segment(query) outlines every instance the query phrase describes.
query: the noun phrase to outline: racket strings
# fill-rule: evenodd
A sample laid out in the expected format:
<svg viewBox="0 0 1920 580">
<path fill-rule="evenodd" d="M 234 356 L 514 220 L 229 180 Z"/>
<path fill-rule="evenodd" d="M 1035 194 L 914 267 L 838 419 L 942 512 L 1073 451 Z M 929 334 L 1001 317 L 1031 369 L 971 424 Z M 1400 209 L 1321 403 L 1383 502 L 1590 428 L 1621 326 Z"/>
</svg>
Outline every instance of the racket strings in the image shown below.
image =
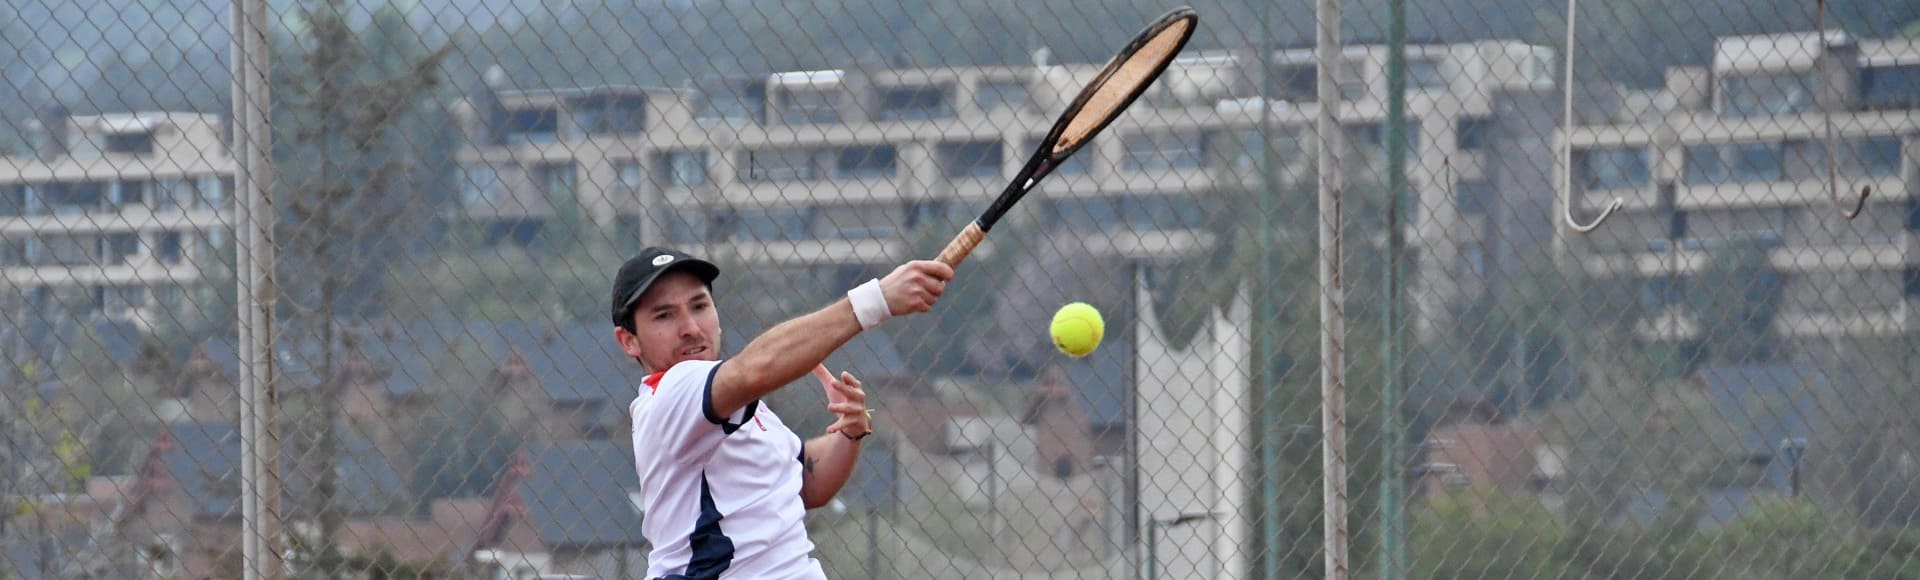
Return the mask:
<svg viewBox="0 0 1920 580">
<path fill-rule="evenodd" d="M 1152 37 L 1113 69 L 1102 85 L 1093 92 L 1056 141 L 1053 150 L 1055 154 L 1073 149 L 1089 138 L 1126 108 L 1127 104 L 1157 77 L 1157 73 L 1177 55 L 1190 31 L 1193 20 L 1177 20 Z"/>
</svg>

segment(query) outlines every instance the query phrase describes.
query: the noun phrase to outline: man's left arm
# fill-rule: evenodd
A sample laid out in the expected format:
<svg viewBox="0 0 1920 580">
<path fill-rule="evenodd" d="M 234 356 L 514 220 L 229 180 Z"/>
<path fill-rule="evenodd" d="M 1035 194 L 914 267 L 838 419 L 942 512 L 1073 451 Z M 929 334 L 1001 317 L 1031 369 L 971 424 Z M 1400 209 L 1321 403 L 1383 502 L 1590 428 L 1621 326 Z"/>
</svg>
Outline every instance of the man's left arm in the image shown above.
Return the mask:
<svg viewBox="0 0 1920 580">
<path fill-rule="evenodd" d="M 802 455 L 802 479 L 801 496 L 806 509 L 813 509 L 827 505 L 848 481 L 857 462 L 862 440 L 871 432 L 870 416 L 864 405 L 865 394 L 858 381 L 849 373 L 843 373 L 841 378 L 825 385 L 829 393 L 838 393 L 841 400 L 831 402 L 828 408 L 841 418 L 827 429 L 827 433 L 804 443 Z"/>
</svg>

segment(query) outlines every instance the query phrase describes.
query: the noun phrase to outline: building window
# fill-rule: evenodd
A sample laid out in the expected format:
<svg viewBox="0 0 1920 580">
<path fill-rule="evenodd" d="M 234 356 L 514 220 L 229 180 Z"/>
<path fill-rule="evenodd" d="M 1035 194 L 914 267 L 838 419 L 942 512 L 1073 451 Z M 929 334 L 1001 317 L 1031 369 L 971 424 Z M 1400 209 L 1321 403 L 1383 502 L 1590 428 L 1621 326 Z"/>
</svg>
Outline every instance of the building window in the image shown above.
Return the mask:
<svg viewBox="0 0 1920 580">
<path fill-rule="evenodd" d="M 161 264 L 175 265 L 181 263 L 183 258 L 183 235 L 179 232 L 164 232 L 157 235 L 155 239 L 155 247 L 149 251 Z"/>
<path fill-rule="evenodd" d="M 1384 122 L 1345 126 L 1342 131 L 1347 142 L 1347 150 L 1366 160 L 1384 168 L 1387 154 L 1388 136 Z M 1407 154 L 1411 156 L 1416 155 L 1420 145 L 1421 134 L 1419 120 L 1408 119 L 1403 126 L 1403 132 Z"/>
<path fill-rule="evenodd" d="M 174 211 L 187 209 L 192 200 L 190 196 L 184 198 L 179 194 L 184 182 L 177 178 L 159 178 L 154 181 L 152 194 L 155 211 Z"/>
<path fill-rule="evenodd" d="M 690 188 L 705 185 L 708 180 L 707 166 L 708 162 L 708 155 L 706 151 L 671 151 L 656 154 L 656 172 L 662 179 L 664 188 Z"/>
<path fill-rule="evenodd" d="M 815 238 L 835 238 L 852 240 L 889 239 L 897 235 L 897 218 L 904 210 L 898 204 L 821 207 L 814 218 Z"/>
<path fill-rule="evenodd" d="M 1850 145 L 1860 169 L 1866 175 L 1872 177 L 1896 177 L 1900 175 L 1903 160 L 1902 153 L 1903 145 L 1902 138 L 1898 136 L 1876 136 L 1852 141 Z"/>
<path fill-rule="evenodd" d="M 1685 182 L 1691 185 L 1701 185 L 1721 183 L 1746 183 L 1774 181 L 1783 178 L 1786 158 L 1786 146 L 1780 142 L 1758 142 L 1715 145 L 1698 145 L 1685 147 Z"/>
<path fill-rule="evenodd" d="M 1077 198 L 1062 198 L 1053 203 L 1053 212 L 1056 223 L 1073 233 L 1094 234 L 1123 229 L 1138 232 L 1203 229 L 1208 225 L 1204 213 L 1198 205 L 1198 196 L 1191 194 L 1176 195 L 1126 196 L 1108 196 Z"/>
<path fill-rule="evenodd" d="M 951 179 L 982 178 L 992 178 L 1000 176 L 1003 163 L 1003 144 L 997 140 L 985 142 L 955 143 L 939 144 L 936 152 L 942 166 L 944 175 Z"/>
<path fill-rule="evenodd" d="M 1891 110 L 1920 108 L 1920 65 L 1903 65 L 1899 66 L 1885 66 L 1863 67 L 1859 73 L 1860 92 L 1859 107 L 1864 110 Z"/>
<path fill-rule="evenodd" d="M 905 227 L 910 230 L 924 227 L 943 228 L 953 228 L 966 223 L 978 215 L 985 206 L 957 200 L 945 201 L 917 201 L 908 204 Z"/>
<path fill-rule="evenodd" d="M 789 89 L 781 92 L 782 96 L 780 113 L 782 122 L 792 124 L 828 124 L 840 122 L 840 115 L 836 105 L 838 89 Z"/>
<path fill-rule="evenodd" d="M 574 103 L 573 122 L 576 132 L 587 135 L 635 135 L 644 131 L 645 109 L 645 99 L 637 96 L 603 97 L 583 99 Z"/>
<path fill-rule="evenodd" d="M 1017 81 L 988 81 L 978 84 L 974 97 L 974 104 L 977 109 L 984 112 L 990 112 L 1003 109 L 1015 111 L 1025 111 L 1032 107 L 1029 90 L 1024 83 Z"/>
<path fill-rule="evenodd" d="M 0 237 L 0 267 L 7 267 L 28 265 L 27 256 L 27 247 L 31 240 L 25 239 L 13 239 Z"/>
<path fill-rule="evenodd" d="M 1798 114 L 1812 111 L 1814 107 L 1814 79 L 1812 73 L 1783 73 L 1776 74 L 1728 76 L 1720 79 L 1720 114 L 1733 117 L 1751 117 Z"/>
<path fill-rule="evenodd" d="M 1229 165 L 1236 173 L 1253 176 L 1259 175 L 1264 161 L 1265 147 L 1269 146 L 1273 147 L 1273 162 L 1276 173 L 1284 171 L 1286 166 L 1304 157 L 1299 135 L 1290 131 L 1283 131 L 1272 135 L 1271 143 L 1265 142 L 1261 137 L 1261 132 L 1257 130 L 1241 130 L 1233 133 L 1234 142 L 1231 146 Z"/>
<path fill-rule="evenodd" d="M 1462 266 L 1467 276 L 1482 277 L 1487 274 L 1486 252 L 1482 247 L 1475 245 L 1466 248 L 1462 254 Z"/>
<path fill-rule="evenodd" d="M 191 211 L 196 209 L 200 199 L 198 183 L 194 178 L 163 178 L 155 181 L 153 195 L 157 211 Z"/>
<path fill-rule="evenodd" d="M 197 178 L 196 184 L 200 207 L 206 209 L 216 211 L 226 209 L 230 206 L 228 193 L 235 191 L 235 183 L 233 178 L 225 178 L 210 176 Z"/>
<path fill-rule="evenodd" d="M 626 192 L 632 192 L 640 189 L 644 176 L 641 163 L 634 160 L 627 160 L 615 163 L 615 185 L 618 190 Z"/>
<path fill-rule="evenodd" d="M 532 173 L 535 184 L 550 201 L 567 200 L 574 199 L 577 194 L 577 173 L 574 165 L 570 163 L 549 163 L 534 165 Z"/>
<path fill-rule="evenodd" d="M 1371 94 L 1364 71 L 1364 63 L 1358 60 L 1345 60 L 1339 63 L 1335 76 L 1340 97 L 1344 101 L 1357 101 L 1369 98 Z"/>
<path fill-rule="evenodd" d="M 42 189 L 50 212 L 56 215 L 77 215 L 101 209 L 106 199 L 108 184 L 103 182 L 50 183 Z"/>
<path fill-rule="evenodd" d="M 505 220 L 488 223 L 484 234 L 484 244 L 489 246 L 503 244 L 508 244 L 520 247 L 530 247 L 538 237 L 544 225 L 542 221 L 537 219 L 524 219 L 522 220 Z"/>
<path fill-rule="evenodd" d="M 1127 196 L 1120 198 L 1118 203 L 1121 217 L 1125 224 L 1134 231 L 1181 230 L 1203 229 L 1207 225 L 1203 210 L 1198 206 L 1200 192 L 1192 194 L 1137 196 Z"/>
<path fill-rule="evenodd" d="M 111 234 L 99 238 L 101 243 L 102 265 L 124 265 L 131 259 L 137 257 L 142 249 L 139 235 L 131 233 L 123 233 L 121 234 Z"/>
<path fill-rule="evenodd" d="M 16 239 L 11 241 L 14 246 L 19 265 L 34 266 L 41 265 L 45 252 L 44 243 L 41 239 L 30 238 L 26 239 Z"/>
<path fill-rule="evenodd" d="M 880 109 L 878 117 L 880 121 L 897 121 L 939 119 L 954 117 L 954 112 L 949 95 L 952 90 L 950 86 L 909 86 L 884 88 L 880 90 Z"/>
<path fill-rule="evenodd" d="M 1460 214 L 1468 216 L 1477 216 L 1485 214 L 1488 207 L 1495 198 L 1496 193 L 1491 182 L 1484 180 L 1463 180 L 1454 185 L 1455 197 L 1454 202 L 1457 210 Z"/>
<path fill-rule="evenodd" d="M 559 123 L 557 110 L 550 107 L 507 111 L 504 132 L 506 145 L 537 144 L 555 142 L 558 138 Z"/>
<path fill-rule="evenodd" d="M 142 155 L 152 154 L 153 150 L 153 132 L 134 132 L 128 133 L 111 134 L 106 137 L 104 149 L 106 153 Z"/>
<path fill-rule="evenodd" d="M 109 313 L 129 310 L 145 306 L 147 293 L 145 286 L 134 286 L 100 286 L 94 288 L 93 302 L 95 307 Z"/>
<path fill-rule="evenodd" d="M 505 189 L 496 169 L 487 164 L 477 164 L 464 167 L 458 188 L 458 199 L 463 206 L 472 206 L 495 203 L 501 199 Z"/>
<path fill-rule="evenodd" d="M 766 109 L 765 89 L 763 85 L 751 84 L 747 86 L 735 86 L 719 87 L 702 93 L 704 101 L 695 120 L 704 123 L 738 123 L 742 124 L 763 122 Z"/>
<path fill-rule="evenodd" d="M 112 204 L 117 208 L 123 208 L 129 206 L 143 206 L 146 202 L 146 196 L 147 182 L 138 180 L 122 180 L 114 183 L 112 191 Z"/>
<path fill-rule="evenodd" d="M 819 150 L 804 148 L 747 151 L 747 162 L 742 168 L 740 177 L 743 182 L 783 182 L 816 180 L 821 177 L 820 167 L 816 160 Z"/>
<path fill-rule="evenodd" d="M 1124 140 L 1123 168 L 1130 172 L 1147 172 L 1204 168 L 1208 157 L 1208 133 L 1185 132 L 1181 133 L 1144 133 L 1128 135 Z"/>
<path fill-rule="evenodd" d="M 1460 118 L 1456 123 L 1456 130 L 1457 146 L 1464 150 L 1481 150 L 1488 146 L 1492 138 L 1492 132 L 1495 126 L 1493 119 L 1473 117 Z"/>
<path fill-rule="evenodd" d="M 213 228 L 204 231 L 203 235 L 197 236 L 193 239 L 193 255 L 196 262 L 204 265 L 209 263 L 223 264 L 232 262 L 235 249 L 230 231 L 222 228 Z"/>
<path fill-rule="evenodd" d="M 1063 227 L 1069 232 L 1079 234 L 1094 234 L 1101 233 L 1120 223 L 1119 211 L 1112 197 L 1091 197 L 1089 198 L 1065 198 L 1057 200 L 1054 204 L 1054 223 Z"/>
<path fill-rule="evenodd" d="M 707 210 L 696 208 L 678 208 L 669 211 L 667 228 L 669 240 L 674 244 L 685 245 L 694 245 L 720 241 L 712 239 L 711 219 Z"/>
<path fill-rule="evenodd" d="M 30 215 L 27 210 L 29 188 L 24 185 L 0 185 L 0 217 L 20 217 Z"/>
<path fill-rule="evenodd" d="M 1575 171 L 1583 188 L 1590 190 L 1632 189 L 1645 187 L 1650 180 L 1650 175 L 1647 149 L 1638 147 L 1594 149 L 1575 152 Z"/>
<path fill-rule="evenodd" d="M 897 155 L 896 148 L 891 145 L 875 145 L 873 146 L 853 146 L 840 149 L 837 155 L 834 173 L 834 178 L 838 180 L 877 180 L 890 179 L 896 175 Z"/>
<path fill-rule="evenodd" d="M 1448 87 L 1448 82 L 1442 71 L 1442 62 L 1438 59 L 1407 59 L 1406 80 L 1406 85 L 1409 90 L 1422 91 L 1444 90 Z"/>
<path fill-rule="evenodd" d="M 1317 101 L 1317 67 L 1310 64 L 1304 65 L 1280 65 L 1275 67 L 1267 82 L 1269 84 L 1267 94 L 1272 95 L 1272 99 L 1297 103 L 1309 103 Z"/>
<path fill-rule="evenodd" d="M 766 208 L 762 209 L 744 209 L 735 211 L 733 218 L 735 226 L 733 239 L 738 241 L 755 242 L 791 242 L 811 239 L 811 225 L 813 221 L 813 210 L 809 208 Z"/>
</svg>

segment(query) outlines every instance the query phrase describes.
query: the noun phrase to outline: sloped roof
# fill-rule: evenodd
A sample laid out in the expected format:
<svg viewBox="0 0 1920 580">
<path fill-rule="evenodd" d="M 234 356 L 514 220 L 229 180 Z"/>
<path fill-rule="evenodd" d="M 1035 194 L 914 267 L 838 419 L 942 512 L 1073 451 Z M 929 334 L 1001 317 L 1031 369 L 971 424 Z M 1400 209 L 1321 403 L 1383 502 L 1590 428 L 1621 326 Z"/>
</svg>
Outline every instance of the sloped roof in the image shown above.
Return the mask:
<svg viewBox="0 0 1920 580">
<path fill-rule="evenodd" d="M 189 500 L 195 517 L 239 517 L 242 450 L 239 431 L 234 424 L 221 422 L 169 424 L 162 436 L 171 443 L 156 446 L 166 475 Z M 342 455 L 336 466 L 341 490 L 335 499 L 353 513 L 375 512 L 388 507 L 388 501 L 405 494 L 405 488 L 397 471 L 369 440 L 349 434 L 341 434 Z M 283 477 L 288 495 L 293 497 L 306 479 L 295 467 L 289 453 L 283 453 Z"/>
<path fill-rule="evenodd" d="M 628 494 L 638 494 L 640 483 L 631 454 L 624 445 L 606 441 L 576 441 L 531 446 L 527 449 L 531 471 L 518 485 L 530 521 L 547 547 L 569 546 L 635 545 L 643 543 L 640 507 Z"/>
</svg>

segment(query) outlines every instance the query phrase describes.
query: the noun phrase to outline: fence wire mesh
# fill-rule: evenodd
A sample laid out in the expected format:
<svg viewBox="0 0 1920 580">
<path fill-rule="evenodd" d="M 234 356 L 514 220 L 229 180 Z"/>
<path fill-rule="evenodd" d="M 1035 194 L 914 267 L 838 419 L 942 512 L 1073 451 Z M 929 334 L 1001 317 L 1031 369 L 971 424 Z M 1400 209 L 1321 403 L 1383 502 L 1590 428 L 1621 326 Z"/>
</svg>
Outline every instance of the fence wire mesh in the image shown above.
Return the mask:
<svg viewBox="0 0 1920 580">
<path fill-rule="evenodd" d="M 934 308 L 859 334 L 825 362 L 863 381 L 875 424 L 845 487 L 803 519 L 812 554 L 829 577 L 1323 578 L 1320 327 L 1314 125 L 1320 67 L 1331 67 L 1342 134 L 1350 571 L 1380 578 L 1920 578 L 1920 200 L 1920 4 L 1912 1 L 1407 2 L 1404 60 L 1392 58 L 1391 0 L 1346 2 L 1338 61 L 1316 61 L 1311 2 L 1197 1 L 1199 34 L 1151 92 L 1019 205 L 965 264 Z M 666 554 L 649 541 L 630 410 L 646 371 L 622 350 L 606 317 L 615 267 L 647 246 L 673 246 L 722 267 L 713 289 L 728 357 L 777 323 L 818 309 L 908 260 L 931 258 L 1005 186 L 1079 87 L 1143 24 L 1173 6 L 1148 1 L 267 0 L 275 236 L 274 351 L 282 533 L 273 570 L 243 552 L 241 273 L 229 3 L 210 0 L 4 0 L 0 34 L 0 362 L 0 578 L 649 578 Z M 819 385 L 804 377 L 764 399 L 800 438 L 819 437 L 835 418 Z M 1095 305 L 1105 319 L 1101 348 L 1080 359 L 1060 354 L 1048 336 L 1052 313 L 1070 301 Z M 1575 231 L 1617 197 L 1622 207 L 1587 234 Z"/>
</svg>

